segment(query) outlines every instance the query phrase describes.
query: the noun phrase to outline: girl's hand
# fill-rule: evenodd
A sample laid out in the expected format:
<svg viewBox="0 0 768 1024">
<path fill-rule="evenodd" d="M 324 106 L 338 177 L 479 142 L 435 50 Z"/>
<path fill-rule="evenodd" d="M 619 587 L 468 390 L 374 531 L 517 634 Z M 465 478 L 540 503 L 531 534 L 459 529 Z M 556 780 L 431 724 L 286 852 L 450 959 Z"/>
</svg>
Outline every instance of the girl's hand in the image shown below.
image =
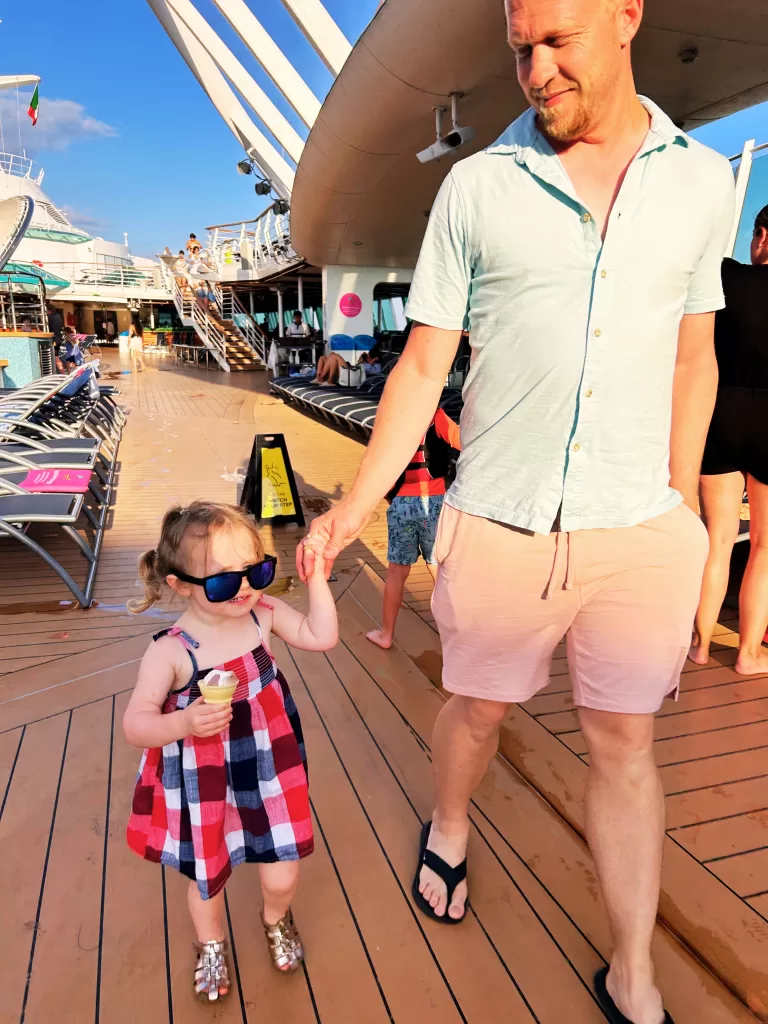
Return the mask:
<svg viewBox="0 0 768 1024">
<path fill-rule="evenodd" d="M 187 727 L 186 735 L 201 738 L 205 738 L 221 734 L 229 725 L 233 716 L 231 704 L 223 708 L 213 705 L 206 705 L 202 696 L 201 696 L 180 713 L 185 715 Z"/>
<path fill-rule="evenodd" d="M 312 569 L 307 574 L 307 579 L 318 577 L 326 579 L 325 565 L 323 557 L 324 545 L 316 538 L 312 538 L 308 536 L 304 542 L 304 550 L 311 552 L 313 559 Z"/>
</svg>

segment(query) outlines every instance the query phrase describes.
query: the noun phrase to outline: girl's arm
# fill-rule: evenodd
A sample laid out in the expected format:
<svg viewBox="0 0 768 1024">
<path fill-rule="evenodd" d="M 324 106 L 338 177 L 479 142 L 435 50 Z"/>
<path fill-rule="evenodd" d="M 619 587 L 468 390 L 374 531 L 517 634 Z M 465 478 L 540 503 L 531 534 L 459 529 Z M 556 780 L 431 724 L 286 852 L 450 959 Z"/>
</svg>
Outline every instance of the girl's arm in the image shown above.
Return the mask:
<svg viewBox="0 0 768 1024">
<path fill-rule="evenodd" d="M 315 563 L 315 572 L 308 578 L 309 600 L 309 611 L 306 616 L 282 601 L 269 596 L 261 599 L 272 611 L 272 632 L 287 643 L 301 650 L 314 651 L 324 651 L 332 648 L 338 643 L 338 622 L 336 606 L 328 583 L 325 578 L 323 560 L 319 557 Z"/>
<path fill-rule="evenodd" d="M 231 705 L 221 710 L 213 705 L 205 705 L 200 698 L 183 710 L 164 715 L 162 711 L 163 704 L 177 677 L 177 665 L 164 641 L 151 644 L 142 660 L 136 685 L 123 718 L 123 727 L 126 738 L 131 745 L 141 748 L 148 747 L 161 747 L 193 735 L 202 737 L 215 735 L 221 732 L 228 726 L 232 716 Z"/>
</svg>

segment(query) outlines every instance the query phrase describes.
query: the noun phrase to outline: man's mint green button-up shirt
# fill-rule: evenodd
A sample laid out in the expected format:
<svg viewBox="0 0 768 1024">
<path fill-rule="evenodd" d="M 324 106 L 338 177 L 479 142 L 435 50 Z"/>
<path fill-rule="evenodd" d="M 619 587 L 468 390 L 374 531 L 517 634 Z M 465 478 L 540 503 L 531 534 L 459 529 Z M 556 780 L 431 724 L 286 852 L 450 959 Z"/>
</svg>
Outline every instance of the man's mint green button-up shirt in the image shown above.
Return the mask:
<svg viewBox="0 0 768 1024">
<path fill-rule="evenodd" d="M 472 354 L 461 424 L 462 450 L 456 481 L 446 499 L 456 509 L 536 532 L 550 532 L 559 514 L 563 531 L 631 526 L 671 510 L 682 498 L 668 483 L 673 377 L 682 315 L 712 312 L 724 306 L 720 272 L 734 217 L 734 179 L 728 160 L 683 134 L 653 102 L 641 97 L 652 118 L 648 135 L 628 171 L 609 218 L 604 240 L 588 208 L 580 201 L 559 158 L 537 128 L 534 111 L 528 110 L 488 149 L 454 165 L 434 203 L 408 302 L 407 315 L 416 322 L 449 330 L 469 329 Z"/>
</svg>

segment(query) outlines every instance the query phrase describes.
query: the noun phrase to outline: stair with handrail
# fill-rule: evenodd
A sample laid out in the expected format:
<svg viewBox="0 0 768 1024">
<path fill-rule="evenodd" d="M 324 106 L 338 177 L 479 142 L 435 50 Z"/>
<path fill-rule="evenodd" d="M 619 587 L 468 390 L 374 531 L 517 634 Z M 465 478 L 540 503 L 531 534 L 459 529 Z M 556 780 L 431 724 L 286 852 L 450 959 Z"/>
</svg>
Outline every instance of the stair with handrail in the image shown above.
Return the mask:
<svg viewBox="0 0 768 1024">
<path fill-rule="evenodd" d="M 197 336 L 206 349 L 211 352 L 219 366 L 225 371 L 265 370 L 266 366 L 266 340 L 258 327 L 234 294 L 228 295 L 231 289 L 222 289 L 217 285 L 213 286 L 217 302 L 204 305 L 196 300 L 193 290 L 185 279 L 175 277 L 168 267 L 164 265 L 164 275 L 171 290 L 178 315 L 185 326 L 194 328 Z"/>
</svg>

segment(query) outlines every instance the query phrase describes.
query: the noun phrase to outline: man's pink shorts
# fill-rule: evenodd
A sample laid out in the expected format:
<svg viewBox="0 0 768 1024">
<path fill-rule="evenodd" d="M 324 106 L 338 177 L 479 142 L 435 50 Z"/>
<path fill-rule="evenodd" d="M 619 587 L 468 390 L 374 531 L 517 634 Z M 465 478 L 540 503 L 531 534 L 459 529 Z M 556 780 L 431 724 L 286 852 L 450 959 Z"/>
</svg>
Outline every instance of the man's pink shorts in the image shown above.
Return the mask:
<svg viewBox="0 0 768 1024">
<path fill-rule="evenodd" d="M 548 685 L 552 653 L 565 635 L 575 705 L 613 712 L 639 714 L 656 712 L 667 694 L 677 689 L 689 645 L 708 548 L 707 529 L 686 505 L 634 527 L 537 535 L 457 511 L 446 503 L 439 523 L 435 550 L 439 568 L 432 606 L 443 646 L 443 685 L 447 691 L 471 697 L 511 703 L 524 702 Z"/>
</svg>

